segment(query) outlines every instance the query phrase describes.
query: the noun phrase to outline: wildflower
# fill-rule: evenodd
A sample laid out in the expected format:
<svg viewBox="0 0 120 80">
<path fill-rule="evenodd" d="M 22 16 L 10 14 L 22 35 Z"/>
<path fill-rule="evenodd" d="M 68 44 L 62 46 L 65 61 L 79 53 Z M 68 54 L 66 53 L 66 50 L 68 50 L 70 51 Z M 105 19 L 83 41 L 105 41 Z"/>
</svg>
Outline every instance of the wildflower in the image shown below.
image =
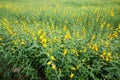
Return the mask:
<svg viewBox="0 0 120 80">
<path fill-rule="evenodd" d="M 77 69 L 74 67 L 72 67 L 71 70 L 75 71 Z"/>
<path fill-rule="evenodd" d="M 52 60 L 56 60 L 54 56 L 51 56 L 51 58 Z"/>
<path fill-rule="evenodd" d="M 37 34 L 40 35 L 41 33 L 40 29 Z"/>
<path fill-rule="evenodd" d="M 78 51 L 74 49 L 71 49 L 72 52 L 77 56 L 79 56 Z"/>
<path fill-rule="evenodd" d="M 93 35 L 91 40 L 94 40 L 96 36 L 97 35 Z"/>
<path fill-rule="evenodd" d="M 40 39 L 43 39 L 43 35 L 42 36 L 41 34 Z"/>
<path fill-rule="evenodd" d="M 69 32 L 65 35 L 65 39 L 71 39 L 71 34 Z"/>
<path fill-rule="evenodd" d="M 46 40 L 45 38 L 41 40 L 42 45 L 43 44 L 47 42 L 47 38 Z"/>
<path fill-rule="evenodd" d="M 25 42 L 23 41 L 20 43 L 23 45 L 25 45 Z"/>
<path fill-rule="evenodd" d="M 97 44 L 95 44 L 90 48 L 93 50 L 98 51 L 98 48 Z"/>
<path fill-rule="evenodd" d="M 103 59 L 104 59 L 104 55 L 102 54 L 99 56 Z"/>
<path fill-rule="evenodd" d="M 47 64 L 47 65 L 51 65 L 52 63 L 50 60 Z"/>
<path fill-rule="evenodd" d="M 107 56 L 111 58 L 112 57 L 111 53 L 108 53 Z"/>
<path fill-rule="evenodd" d="M 101 24 L 100 28 L 101 30 L 104 26 L 104 24 Z"/>
<path fill-rule="evenodd" d="M 66 31 L 67 29 L 67 27 L 65 25 L 63 30 Z"/>
<path fill-rule="evenodd" d="M 47 44 L 43 44 L 43 47 L 46 48 L 47 46 Z"/>
<path fill-rule="evenodd" d="M 72 72 L 69 77 L 72 78 L 75 76 Z"/>
<path fill-rule="evenodd" d="M 105 44 L 107 48 L 109 45 L 109 44 L 106 40 Z"/>
<path fill-rule="evenodd" d="M 56 69 L 56 65 L 53 64 L 52 67 L 53 71 L 54 70 Z"/>
<path fill-rule="evenodd" d="M 56 42 L 57 40 L 56 36 L 53 38 L 53 42 Z"/>
<path fill-rule="evenodd" d="M 106 60 L 107 63 L 109 60 L 109 58 L 107 56 L 105 60 Z"/>
<path fill-rule="evenodd" d="M 63 55 L 65 56 L 67 52 L 67 49 L 64 49 L 64 51 Z"/>
<path fill-rule="evenodd" d="M 13 44 L 16 45 L 18 43 L 15 41 L 13 41 Z"/>
<path fill-rule="evenodd" d="M 98 46 L 95 44 L 94 46 L 96 51 L 98 51 Z"/>
</svg>

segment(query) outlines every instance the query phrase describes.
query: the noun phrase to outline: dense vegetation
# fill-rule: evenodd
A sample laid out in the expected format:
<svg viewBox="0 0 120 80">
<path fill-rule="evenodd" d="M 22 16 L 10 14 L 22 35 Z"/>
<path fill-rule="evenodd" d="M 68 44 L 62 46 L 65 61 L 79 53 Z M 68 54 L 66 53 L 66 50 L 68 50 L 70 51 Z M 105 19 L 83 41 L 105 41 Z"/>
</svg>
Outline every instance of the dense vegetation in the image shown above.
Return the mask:
<svg viewBox="0 0 120 80">
<path fill-rule="evenodd" d="M 0 79 L 3 80 L 120 80 L 120 1 L 118 0 L 61 0 L 0 0 Z"/>
</svg>

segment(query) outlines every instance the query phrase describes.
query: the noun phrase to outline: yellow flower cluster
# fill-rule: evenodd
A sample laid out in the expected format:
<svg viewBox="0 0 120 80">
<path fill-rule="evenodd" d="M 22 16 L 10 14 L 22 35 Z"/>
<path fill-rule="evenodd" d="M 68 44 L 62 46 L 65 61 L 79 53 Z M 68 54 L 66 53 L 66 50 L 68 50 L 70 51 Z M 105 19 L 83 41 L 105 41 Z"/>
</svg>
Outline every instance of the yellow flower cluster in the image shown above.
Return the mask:
<svg viewBox="0 0 120 80">
<path fill-rule="evenodd" d="M 45 38 L 46 34 L 46 32 L 43 32 L 43 34 L 41 34 L 41 31 L 37 31 L 39 32 L 37 33 L 40 37 L 39 36 L 40 42 L 43 46 L 43 47 L 47 47 L 47 43 L 46 45 L 47 41 L 47 38 Z"/>
<path fill-rule="evenodd" d="M 112 54 L 109 52 L 108 54 L 106 51 L 102 51 L 104 52 L 100 55 L 101 58 L 107 62 L 112 61 Z"/>
<path fill-rule="evenodd" d="M 56 69 L 56 65 L 54 64 L 50 61 L 46 64 L 48 65 L 52 65 L 52 69 L 55 70 Z"/>
<path fill-rule="evenodd" d="M 99 48 L 98 50 L 98 45 L 96 44 L 92 44 L 94 45 L 89 45 L 90 48 L 94 51 L 98 52 Z"/>
</svg>

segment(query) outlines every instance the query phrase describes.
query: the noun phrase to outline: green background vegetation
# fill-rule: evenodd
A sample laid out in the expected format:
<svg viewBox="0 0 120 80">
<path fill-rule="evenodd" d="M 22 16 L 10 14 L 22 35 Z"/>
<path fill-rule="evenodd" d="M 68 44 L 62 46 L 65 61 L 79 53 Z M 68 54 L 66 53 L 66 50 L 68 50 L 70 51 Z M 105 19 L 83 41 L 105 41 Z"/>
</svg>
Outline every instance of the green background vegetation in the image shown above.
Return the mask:
<svg viewBox="0 0 120 80">
<path fill-rule="evenodd" d="M 118 0 L 60 0 L 0 0 L 0 79 L 3 80 L 120 80 L 120 23 L 120 1 Z"/>
</svg>

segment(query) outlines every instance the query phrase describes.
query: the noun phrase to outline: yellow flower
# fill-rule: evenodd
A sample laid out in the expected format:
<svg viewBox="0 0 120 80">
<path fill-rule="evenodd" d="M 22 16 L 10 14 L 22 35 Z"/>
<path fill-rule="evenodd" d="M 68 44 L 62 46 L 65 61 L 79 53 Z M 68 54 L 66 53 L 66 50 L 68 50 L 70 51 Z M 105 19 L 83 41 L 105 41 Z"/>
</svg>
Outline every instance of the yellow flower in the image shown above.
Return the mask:
<svg viewBox="0 0 120 80">
<path fill-rule="evenodd" d="M 47 44 L 43 44 L 43 47 L 46 48 L 47 46 Z"/>
<path fill-rule="evenodd" d="M 44 45 L 47 41 L 47 39 L 43 38 L 41 41 L 42 45 L 44 42 Z"/>
<path fill-rule="evenodd" d="M 67 29 L 67 27 L 65 25 L 63 30 L 66 31 Z"/>
<path fill-rule="evenodd" d="M 72 72 L 69 77 L 72 78 L 75 76 Z"/>
<path fill-rule="evenodd" d="M 78 51 L 74 49 L 71 49 L 72 52 L 77 56 L 79 56 Z"/>
<path fill-rule="evenodd" d="M 67 32 L 64 38 L 67 39 L 71 39 L 71 34 L 68 32 Z"/>
<path fill-rule="evenodd" d="M 101 30 L 104 26 L 104 24 L 101 24 L 100 28 Z"/>
<path fill-rule="evenodd" d="M 110 59 L 112 57 L 111 53 L 108 53 L 107 55 Z"/>
<path fill-rule="evenodd" d="M 50 60 L 47 64 L 47 65 L 51 65 L 52 63 Z"/>
<path fill-rule="evenodd" d="M 94 47 L 95 45 L 95 50 L 98 51 L 98 47 L 95 43 Z"/>
<path fill-rule="evenodd" d="M 56 65 L 53 64 L 52 67 L 53 71 L 54 70 L 56 69 Z"/>
<path fill-rule="evenodd" d="M 93 50 L 98 51 L 98 48 L 97 44 L 95 44 L 90 48 Z"/>
<path fill-rule="evenodd" d="M 56 60 L 54 56 L 51 56 L 51 58 L 52 60 Z"/>
<path fill-rule="evenodd" d="M 106 60 L 107 63 L 109 60 L 107 56 L 105 60 Z"/>
<path fill-rule="evenodd" d="M 40 35 L 41 33 L 40 29 L 37 34 Z"/>
<path fill-rule="evenodd" d="M 23 45 L 25 45 L 25 42 L 23 41 L 20 43 Z"/>
<path fill-rule="evenodd" d="M 75 71 L 77 69 L 74 67 L 72 67 L 71 70 Z"/>
<path fill-rule="evenodd" d="M 47 39 L 43 38 L 43 40 L 42 38 L 40 43 L 42 43 L 43 47 L 47 47 L 47 43 L 46 45 Z"/>
<path fill-rule="evenodd" d="M 67 49 L 64 49 L 64 54 L 63 55 L 65 56 L 67 52 Z"/>
<path fill-rule="evenodd" d="M 57 40 L 56 36 L 53 38 L 53 42 L 56 42 Z"/>
<path fill-rule="evenodd" d="M 41 34 L 40 39 L 43 39 L 43 36 Z"/>
<path fill-rule="evenodd" d="M 105 44 L 107 48 L 109 46 L 109 42 L 106 41 Z"/>
<path fill-rule="evenodd" d="M 95 34 L 92 36 L 92 40 L 94 40 L 96 36 Z"/>
<path fill-rule="evenodd" d="M 99 56 L 103 59 L 104 59 L 104 55 L 102 54 Z"/>
<path fill-rule="evenodd" d="M 14 43 L 12 44 L 17 45 L 17 42 L 15 41 L 12 42 Z"/>
</svg>

